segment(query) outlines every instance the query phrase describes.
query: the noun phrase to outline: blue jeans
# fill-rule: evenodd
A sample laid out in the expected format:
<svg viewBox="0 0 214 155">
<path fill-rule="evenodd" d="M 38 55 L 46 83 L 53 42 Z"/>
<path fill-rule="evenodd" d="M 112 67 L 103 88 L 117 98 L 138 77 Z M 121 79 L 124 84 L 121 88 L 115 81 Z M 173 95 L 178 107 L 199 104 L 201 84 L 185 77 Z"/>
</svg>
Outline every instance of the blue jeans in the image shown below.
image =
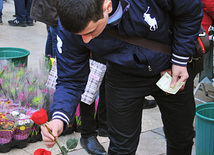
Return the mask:
<svg viewBox="0 0 214 155">
<path fill-rule="evenodd" d="M 160 79 L 160 75 L 148 77 L 128 72 L 126 67 L 122 67 L 111 63 L 109 63 L 107 69 L 105 76 L 106 76 L 106 96 L 107 114 L 109 129 L 110 146 L 108 151 L 109 155 L 121 154 L 126 155 L 134 155 L 136 151 L 139 142 L 139 138 L 141 131 L 141 123 L 143 108 L 143 101 L 145 96 L 152 95 L 156 100 L 160 110 L 164 127 L 164 131 L 167 142 L 167 155 L 191 155 L 193 140 L 195 134 L 193 126 L 193 122 L 195 114 L 195 104 L 193 94 L 193 79 L 190 66 L 189 67 L 189 74 L 190 76 L 186 83 L 184 90 L 179 92 L 175 95 L 168 95 L 156 86 L 156 82 Z"/>
<path fill-rule="evenodd" d="M 2 16 L 3 4 L 3 0 L 0 0 L 0 19 Z"/>
<path fill-rule="evenodd" d="M 46 44 L 45 51 L 45 55 L 46 57 L 50 57 L 54 58 L 56 54 L 57 44 L 57 27 L 49 26 L 47 39 Z"/>
<path fill-rule="evenodd" d="M 17 17 L 17 21 L 18 20 L 22 22 L 33 22 L 33 20 L 34 19 L 30 18 L 30 13 L 32 2 L 32 0 L 28 0 L 26 5 L 28 6 L 25 6 L 25 0 L 14 0 L 15 6 L 15 13 Z"/>
</svg>

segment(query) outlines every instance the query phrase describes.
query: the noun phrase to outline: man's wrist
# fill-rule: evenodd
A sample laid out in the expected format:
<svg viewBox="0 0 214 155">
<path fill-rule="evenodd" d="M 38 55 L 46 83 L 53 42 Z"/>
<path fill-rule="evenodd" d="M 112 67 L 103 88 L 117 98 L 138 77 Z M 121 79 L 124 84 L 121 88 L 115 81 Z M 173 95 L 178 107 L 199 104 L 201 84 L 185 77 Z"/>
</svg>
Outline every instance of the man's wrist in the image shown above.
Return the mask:
<svg viewBox="0 0 214 155">
<path fill-rule="evenodd" d="M 52 120 L 56 119 L 60 119 L 62 121 L 68 126 L 70 121 L 71 120 L 67 117 L 69 116 L 66 116 L 63 112 L 59 111 L 55 111 L 52 115 Z"/>
<path fill-rule="evenodd" d="M 187 64 L 189 60 L 189 56 L 180 56 L 174 53 L 172 53 L 171 63 L 179 66 L 187 66 Z"/>
</svg>

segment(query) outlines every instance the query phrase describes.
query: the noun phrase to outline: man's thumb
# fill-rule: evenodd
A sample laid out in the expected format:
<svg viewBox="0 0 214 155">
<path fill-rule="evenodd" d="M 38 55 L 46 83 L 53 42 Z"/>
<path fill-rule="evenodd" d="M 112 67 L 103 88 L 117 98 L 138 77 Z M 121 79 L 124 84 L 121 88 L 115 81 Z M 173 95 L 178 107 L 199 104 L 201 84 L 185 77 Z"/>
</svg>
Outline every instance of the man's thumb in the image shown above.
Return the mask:
<svg viewBox="0 0 214 155">
<path fill-rule="evenodd" d="M 170 84 L 171 89 L 173 87 L 174 87 L 177 81 L 177 77 L 173 76 L 172 75 L 172 80 Z"/>
</svg>

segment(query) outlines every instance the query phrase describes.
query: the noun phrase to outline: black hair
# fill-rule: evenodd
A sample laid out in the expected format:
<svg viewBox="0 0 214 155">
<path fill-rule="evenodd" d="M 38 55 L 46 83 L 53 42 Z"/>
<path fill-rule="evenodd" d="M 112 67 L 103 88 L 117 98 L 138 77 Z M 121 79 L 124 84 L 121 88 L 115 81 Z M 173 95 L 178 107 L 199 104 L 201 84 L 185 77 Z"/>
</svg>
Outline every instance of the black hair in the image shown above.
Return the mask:
<svg viewBox="0 0 214 155">
<path fill-rule="evenodd" d="M 58 0 L 57 3 L 56 7 L 57 9 L 57 13 L 59 17 L 61 23 L 64 29 L 72 33 L 78 33 L 84 30 L 90 21 L 96 22 L 104 17 L 103 14 L 103 6 L 104 0 Z"/>
</svg>

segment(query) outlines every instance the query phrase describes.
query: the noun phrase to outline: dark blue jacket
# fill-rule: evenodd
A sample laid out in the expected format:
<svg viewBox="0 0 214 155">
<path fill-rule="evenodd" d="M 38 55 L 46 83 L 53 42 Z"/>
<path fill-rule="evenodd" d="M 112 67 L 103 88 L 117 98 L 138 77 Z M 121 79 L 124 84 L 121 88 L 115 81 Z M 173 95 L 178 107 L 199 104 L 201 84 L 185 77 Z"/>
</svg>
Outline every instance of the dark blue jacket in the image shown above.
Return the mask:
<svg viewBox="0 0 214 155">
<path fill-rule="evenodd" d="M 134 74 L 140 74 L 146 76 L 151 76 L 159 74 L 162 71 L 171 67 L 171 63 L 183 66 L 186 66 L 190 56 L 194 54 L 197 37 L 200 29 L 200 25 L 202 18 L 202 4 L 201 0 L 120 0 L 124 12 L 119 22 L 116 26 L 120 34 L 128 36 L 135 36 L 160 42 L 172 46 L 172 57 L 165 55 L 161 53 L 133 45 L 127 43 L 114 38 L 103 33 L 86 44 L 82 40 L 81 36 L 70 33 L 64 30 L 59 21 L 58 44 L 57 62 L 58 76 L 56 90 L 54 97 L 54 102 L 52 103 L 50 111 L 52 115 L 52 119 L 59 118 L 68 124 L 70 119 L 75 112 L 76 107 L 84 90 L 87 80 L 89 72 L 89 65 L 88 61 L 90 51 L 104 58 L 109 62 L 119 65 L 127 71 Z M 107 27 L 111 27 L 111 22 Z"/>
</svg>

